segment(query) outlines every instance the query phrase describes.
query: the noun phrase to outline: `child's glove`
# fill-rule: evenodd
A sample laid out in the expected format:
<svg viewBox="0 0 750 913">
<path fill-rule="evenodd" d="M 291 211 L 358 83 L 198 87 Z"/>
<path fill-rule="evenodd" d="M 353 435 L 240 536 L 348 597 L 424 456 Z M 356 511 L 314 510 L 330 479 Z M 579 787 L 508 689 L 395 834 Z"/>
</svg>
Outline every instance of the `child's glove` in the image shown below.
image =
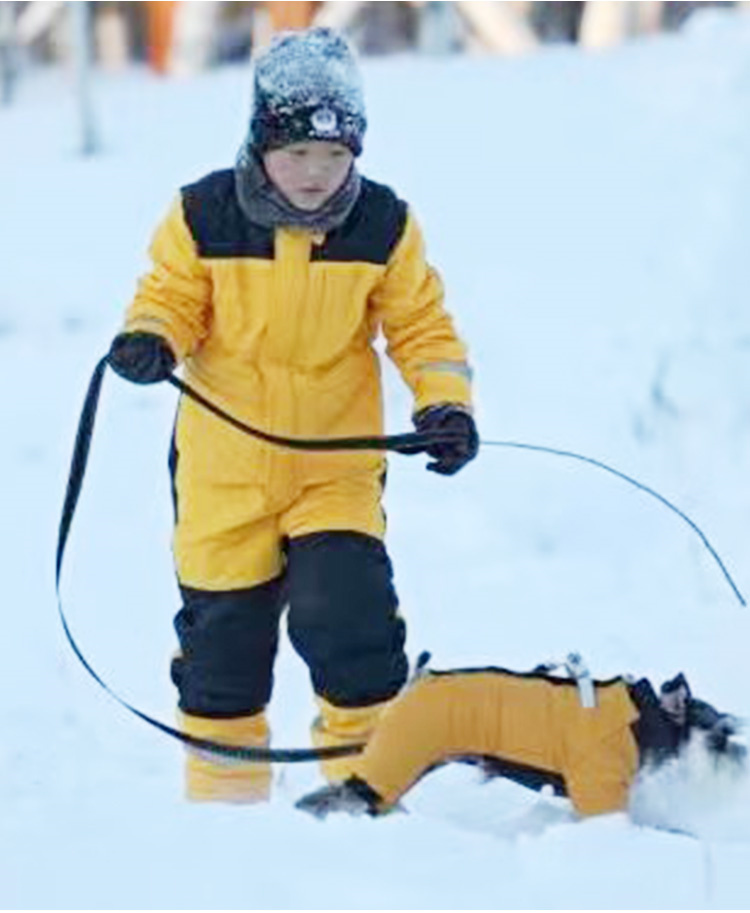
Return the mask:
<svg viewBox="0 0 750 913">
<path fill-rule="evenodd" d="M 163 381 L 169 377 L 176 365 L 176 359 L 167 342 L 158 334 L 140 331 L 122 333 L 116 336 L 112 343 L 108 357 L 108 363 L 117 374 L 130 381 L 139 384 L 148 384 Z"/>
<path fill-rule="evenodd" d="M 426 451 L 435 461 L 427 464 L 427 469 L 444 475 L 453 475 L 476 456 L 479 446 L 479 439 L 474 419 L 468 410 L 462 405 L 449 403 L 427 407 L 416 414 L 413 419 L 417 432 L 429 435 L 447 432 L 455 436 L 455 440 L 435 443 L 426 448 Z"/>
</svg>

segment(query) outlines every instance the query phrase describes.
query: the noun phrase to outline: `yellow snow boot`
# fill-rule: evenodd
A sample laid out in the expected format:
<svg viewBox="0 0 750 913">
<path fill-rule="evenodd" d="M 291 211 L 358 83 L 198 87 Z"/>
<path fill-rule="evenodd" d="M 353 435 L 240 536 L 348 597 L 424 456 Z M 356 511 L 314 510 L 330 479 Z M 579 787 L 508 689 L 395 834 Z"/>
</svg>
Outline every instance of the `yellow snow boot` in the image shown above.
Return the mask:
<svg viewBox="0 0 750 913">
<path fill-rule="evenodd" d="M 351 707 L 338 707 L 316 694 L 316 700 L 320 713 L 313 722 L 311 729 L 311 739 L 314 746 L 320 748 L 367 742 L 383 709 L 389 704 L 390 700 L 367 706 Z M 357 773 L 358 754 L 321 761 L 320 768 L 324 776 L 332 783 L 340 782 Z"/>
<path fill-rule="evenodd" d="M 244 761 L 188 747 L 185 765 L 185 788 L 186 798 L 192 801 L 209 801 L 233 803 L 256 803 L 266 801 L 271 797 L 272 771 L 270 763 Z M 191 735 L 230 745 L 250 747 L 268 747 L 270 740 L 270 732 L 265 713 L 261 712 L 250 716 L 231 718 L 210 718 L 191 715 L 179 712 L 179 722 L 181 729 Z"/>
</svg>

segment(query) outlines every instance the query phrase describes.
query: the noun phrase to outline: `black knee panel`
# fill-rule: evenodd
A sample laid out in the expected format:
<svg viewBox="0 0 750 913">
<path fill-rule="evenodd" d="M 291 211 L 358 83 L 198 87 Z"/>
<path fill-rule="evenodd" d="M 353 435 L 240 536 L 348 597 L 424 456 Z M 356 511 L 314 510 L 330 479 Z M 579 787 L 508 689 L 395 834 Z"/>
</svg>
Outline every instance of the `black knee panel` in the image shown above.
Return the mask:
<svg viewBox="0 0 750 913">
<path fill-rule="evenodd" d="M 408 663 L 404 648 L 406 626 L 397 613 L 398 601 L 394 588 L 391 564 L 382 541 L 360 533 L 342 531 L 315 533 L 290 540 L 288 548 L 287 579 L 289 603 L 289 633 L 292 644 L 309 667 L 314 691 L 337 706 L 364 706 L 388 699 L 399 691 L 407 677 Z"/>
<path fill-rule="evenodd" d="M 282 587 L 279 580 L 248 589 L 216 592 L 181 587 L 183 607 L 175 619 L 175 627 L 179 640 L 181 652 L 172 663 L 171 675 L 180 695 L 179 707 L 186 713 L 211 717 L 230 717 L 253 714 L 264 708 L 270 699 L 273 679 L 272 673 L 278 642 L 279 619 L 283 603 Z"/>
</svg>

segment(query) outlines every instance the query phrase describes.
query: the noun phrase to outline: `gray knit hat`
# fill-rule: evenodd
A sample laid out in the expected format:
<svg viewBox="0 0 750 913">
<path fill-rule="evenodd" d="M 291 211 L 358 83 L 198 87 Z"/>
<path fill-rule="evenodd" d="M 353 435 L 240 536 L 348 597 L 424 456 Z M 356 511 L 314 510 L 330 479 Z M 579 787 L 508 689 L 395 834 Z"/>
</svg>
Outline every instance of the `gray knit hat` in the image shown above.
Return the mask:
<svg viewBox="0 0 750 913">
<path fill-rule="evenodd" d="M 341 143 L 357 155 L 361 152 L 366 123 L 361 82 L 354 55 L 345 38 L 329 28 L 316 27 L 305 31 L 283 33 L 276 37 L 269 48 L 256 59 L 255 67 L 253 110 L 248 141 L 258 151 L 263 152 L 297 142 L 323 140 Z"/>
</svg>

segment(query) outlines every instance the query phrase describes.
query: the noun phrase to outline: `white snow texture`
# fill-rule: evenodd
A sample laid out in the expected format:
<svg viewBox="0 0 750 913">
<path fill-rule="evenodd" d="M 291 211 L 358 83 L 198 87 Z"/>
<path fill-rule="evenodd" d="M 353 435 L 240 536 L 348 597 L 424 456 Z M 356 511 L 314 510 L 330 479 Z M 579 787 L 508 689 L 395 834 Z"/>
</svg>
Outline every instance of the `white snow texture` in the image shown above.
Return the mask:
<svg viewBox="0 0 750 913">
<path fill-rule="evenodd" d="M 264 806 L 189 805 L 181 796 L 181 747 L 124 711 L 95 685 L 69 650 L 56 617 L 53 573 L 56 532 L 75 426 L 89 374 L 116 331 L 146 260 L 148 236 L 179 186 L 228 163 L 246 131 L 251 72 L 235 66 L 183 81 L 165 82 L 140 71 L 98 76 L 94 96 L 105 148 L 89 160 L 78 157 L 73 89 L 66 73 L 27 74 L 12 105 L 0 110 L 0 334 L 3 638 L 0 684 L 0 903 L 5 908 L 368 909 L 372 908 L 750 908 L 750 798 L 747 783 L 708 767 L 699 750 L 638 783 L 631 812 L 574 822 L 567 802 L 496 780 L 483 786 L 473 768 L 445 768 L 424 779 L 405 800 L 406 812 L 379 820 L 330 817 L 324 825 L 294 810 L 293 800 L 322 782 L 314 764 L 276 769 L 273 800 Z M 515 60 L 484 57 L 372 59 L 363 66 L 370 129 L 361 162 L 364 174 L 394 186 L 415 208 L 476 371 L 477 417 L 482 437 L 575 450 L 615 465 L 661 492 L 699 523 L 745 595 L 750 597 L 750 256 L 750 16 L 716 14 L 696 20 L 687 31 L 591 56 L 563 46 Z M 391 458 L 387 492 L 388 536 L 412 657 L 429 648 L 436 668 L 493 664 L 522 670 L 578 649 L 597 678 L 629 672 L 660 680 L 683 670 L 697 695 L 744 718 L 750 717 L 747 679 L 750 620 L 693 530 L 649 496 L 592 466 L 531 452 L 485 446 L 475 462 L 452 480 L 424 472 L 424 458 Z M 64 574 L 63 596 L 72 630 L 93 666 L 119 694 L 171 724 L 175 697 L 167 672 L 175 642 L 170 619 L 179 606 L 169 548 L 171 509 L 166 459 L 176 395 L 171 388 L 136 388 L 109 374 Z M 314 707 L 305 668 L 283 641 L 271 714 L 275 746 L 307 746 Z M 389 432 L 408 430 L 411 403 L 394 370 L 386 369 Z"/>
</svg>

